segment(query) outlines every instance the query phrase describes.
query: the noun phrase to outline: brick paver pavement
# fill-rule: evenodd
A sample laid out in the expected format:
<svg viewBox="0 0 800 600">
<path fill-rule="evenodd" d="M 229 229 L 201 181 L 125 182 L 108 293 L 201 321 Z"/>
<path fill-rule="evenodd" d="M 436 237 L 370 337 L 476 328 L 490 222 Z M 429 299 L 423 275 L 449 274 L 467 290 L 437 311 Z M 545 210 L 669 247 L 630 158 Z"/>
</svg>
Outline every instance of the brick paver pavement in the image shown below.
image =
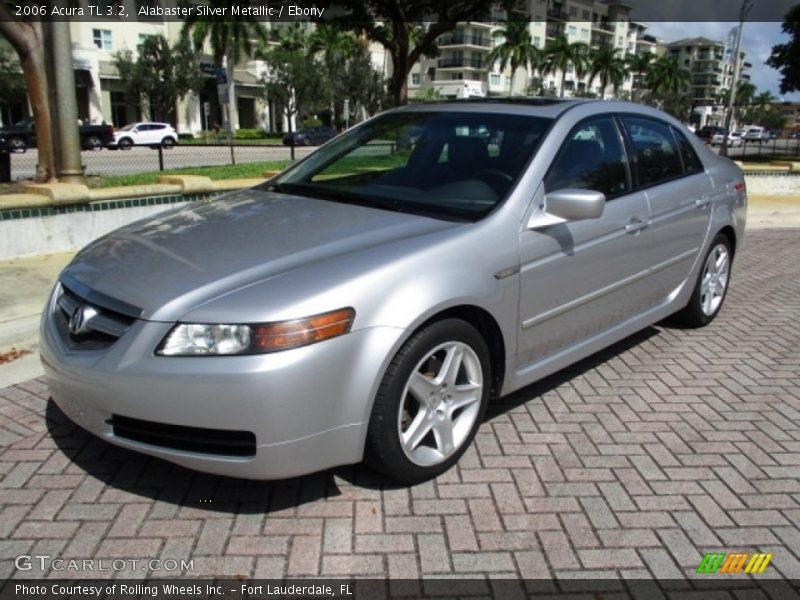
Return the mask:
<svg viewBox="0 0 800 600">
<path fill-rule="evenodd" d="M 0 391 L 0 576 L 87 576 L 49 570 L 14 571 L 13 556 L 44 553 L 59 558 L 134 559 L 194 559 L 193 575 L 261 577 L 356 574 L 409 578 L 432 575 L 488 575 L 494 577 L 639 577 L 682 578 L 693 574 L 705 552 L 761 551 L 775 554 L 764 576 L 800 578 L 800 235 L 794 231 L 750 232 L 735 265 L 732 290 L 720 318 L 704 331 L 653 327 L 549 379 L 512 395 L 493 406 L 473 445 L 456 468 L 433 482 L 409 488 L 393 487 L 363 467 L 352 467 L 276 483 L 248 482 L 199 474 L 111 446 L 77 429 L 47 402 L 47 386 L 39 379 Z"/>
</svg>

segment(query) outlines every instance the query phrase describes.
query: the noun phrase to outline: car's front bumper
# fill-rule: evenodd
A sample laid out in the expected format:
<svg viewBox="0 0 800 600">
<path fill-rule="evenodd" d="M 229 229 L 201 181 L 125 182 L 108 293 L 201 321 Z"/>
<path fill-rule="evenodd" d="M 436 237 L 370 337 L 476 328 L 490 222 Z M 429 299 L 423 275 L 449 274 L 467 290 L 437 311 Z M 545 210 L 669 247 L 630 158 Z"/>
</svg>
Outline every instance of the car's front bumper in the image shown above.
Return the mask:
<svg viewBox="0 0 800 600">
<path fill-rule="evenodd" d="M 41 357 L 53 400 L 68 417 L 87 430 L 112 443 L 202 471 L 249 478 L 274 479 L 295 476 L 361 460 L 371 403 L 387 358 L 402 331 L 388 328 L 368 328 L 311 346 L 268 355 L 223 357 L 161 357 L 153 352 L 173 324 L 138 320 L 115 343 L 103 350 L 78 350 L 69 347 L 54 320 L 54 302 L 52 298 L 41 321 Z M 177 449 L 154 443 L 145 443 L 115 433 L 114 417 L 134 419 L 154 424 L 253 433 L 255 440 L 253 456 L 233 456 L 223 453 Z"/>
</svg>

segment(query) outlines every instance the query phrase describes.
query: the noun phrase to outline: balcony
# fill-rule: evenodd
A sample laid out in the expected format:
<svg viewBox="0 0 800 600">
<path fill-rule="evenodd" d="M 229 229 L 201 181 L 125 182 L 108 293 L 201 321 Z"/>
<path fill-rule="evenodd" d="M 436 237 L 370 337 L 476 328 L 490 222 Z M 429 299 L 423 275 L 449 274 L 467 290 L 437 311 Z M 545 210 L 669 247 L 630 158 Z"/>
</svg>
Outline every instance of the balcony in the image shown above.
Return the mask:
<svg viewBox="0 0 800 600">
<path fill-rule="evenodd" d="M 552 19 L 564 21 L 568 21 L 568 15 L 564 10 L 560 9 L 551 9 L 547 11 L 547 18 Z"/>
<path fill-rule="evenodd" d="M 608 22 L 598 21 L 592 23 L 592 29 L 595 30 L 611 34 L 615 33 L 614 32 L 614 26 Z"/>
<path fill-rule="evenodd" d="M 439 46 L 442 47 L 448 46 L 467 45 L 476 46 L 484 48 L 491 48 L 491 40 L 485 36 L 472 34 L 472 35 L 455 34 L 453 35 L 446 35 L 439 38 Z"/>
<path fill-rule="evenodd" d="M 438 60 L 438 68 L 444 69 L 457 68 L 480 69 L 484 68 L 484 61 L 480 58 L 466 58 L 452 57 L 450 58 L 443 58 Z"/>
<path fill-rule="evenodd" d="M 555 38 L 561 35 L 564 35 L 564 27 L 560 25 L 552 25 L 548 24 L 546 28 L 546 38 Z"/>
</svg>

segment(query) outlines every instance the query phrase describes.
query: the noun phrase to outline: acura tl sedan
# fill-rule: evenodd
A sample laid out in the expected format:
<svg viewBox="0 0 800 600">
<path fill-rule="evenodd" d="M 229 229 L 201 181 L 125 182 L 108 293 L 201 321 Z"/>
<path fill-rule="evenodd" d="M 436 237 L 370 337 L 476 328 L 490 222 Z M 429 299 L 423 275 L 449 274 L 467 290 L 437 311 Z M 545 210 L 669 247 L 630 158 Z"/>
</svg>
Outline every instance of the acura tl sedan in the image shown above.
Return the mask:
<svg viewBox="0 0 800 600">
<path fill-rule="evenodd" d="M 254 188 L 179 208 L 122 228 L 88 245 L 61 273 L 43 314 L 40 349 L 53 401 L 78 425 L 112 443 L 202 471 L 248 478 L 285 478 L 363 460 L 396 480 L 411 483 L 434 477 L 452 466 L 471 443 L 488 404 L 669 316 L 695 327 L 709 324 L 721 310 L 745 224 L 746 192 L 742 172 L 729 160 L 717 157 L 677 121 L 655 109 L 623 102 L 514 99 L 423 104 L 388 111 L 337 137 L 278 176 Z"/>
</svg>

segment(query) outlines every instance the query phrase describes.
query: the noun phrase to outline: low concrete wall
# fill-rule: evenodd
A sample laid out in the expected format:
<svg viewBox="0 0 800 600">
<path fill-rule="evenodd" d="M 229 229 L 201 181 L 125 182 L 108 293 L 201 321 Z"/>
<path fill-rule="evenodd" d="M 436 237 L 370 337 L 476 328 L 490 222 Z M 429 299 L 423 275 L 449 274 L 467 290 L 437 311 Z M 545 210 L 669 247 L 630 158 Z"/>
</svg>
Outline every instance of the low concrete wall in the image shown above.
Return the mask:
<svg viewBox="0 0 800 600">
<path fill-rule="evenodd" d="M 66 184 L 46 184 L 31 186 L 22 194 L 0 196 L 0 260 L 65 251 L 80 248 L 97 238 L 124 225 L 186 203 L 213 198 L 227 192 L 260 184 L 264 179 L 246 179 L 215 182 L 206 177 L 186 176 L 169 176 L 152 185 L 90 190 L 86 187 Z"/>
<path fill-rule="evenodd" d="M 759 172 L 753 173 L 745 173 L 745 178 L 748 194 L 757 195 L 800 195 L 800 173 L 793 172 L 787 173 L 764 174 Z"/>
</svg>

